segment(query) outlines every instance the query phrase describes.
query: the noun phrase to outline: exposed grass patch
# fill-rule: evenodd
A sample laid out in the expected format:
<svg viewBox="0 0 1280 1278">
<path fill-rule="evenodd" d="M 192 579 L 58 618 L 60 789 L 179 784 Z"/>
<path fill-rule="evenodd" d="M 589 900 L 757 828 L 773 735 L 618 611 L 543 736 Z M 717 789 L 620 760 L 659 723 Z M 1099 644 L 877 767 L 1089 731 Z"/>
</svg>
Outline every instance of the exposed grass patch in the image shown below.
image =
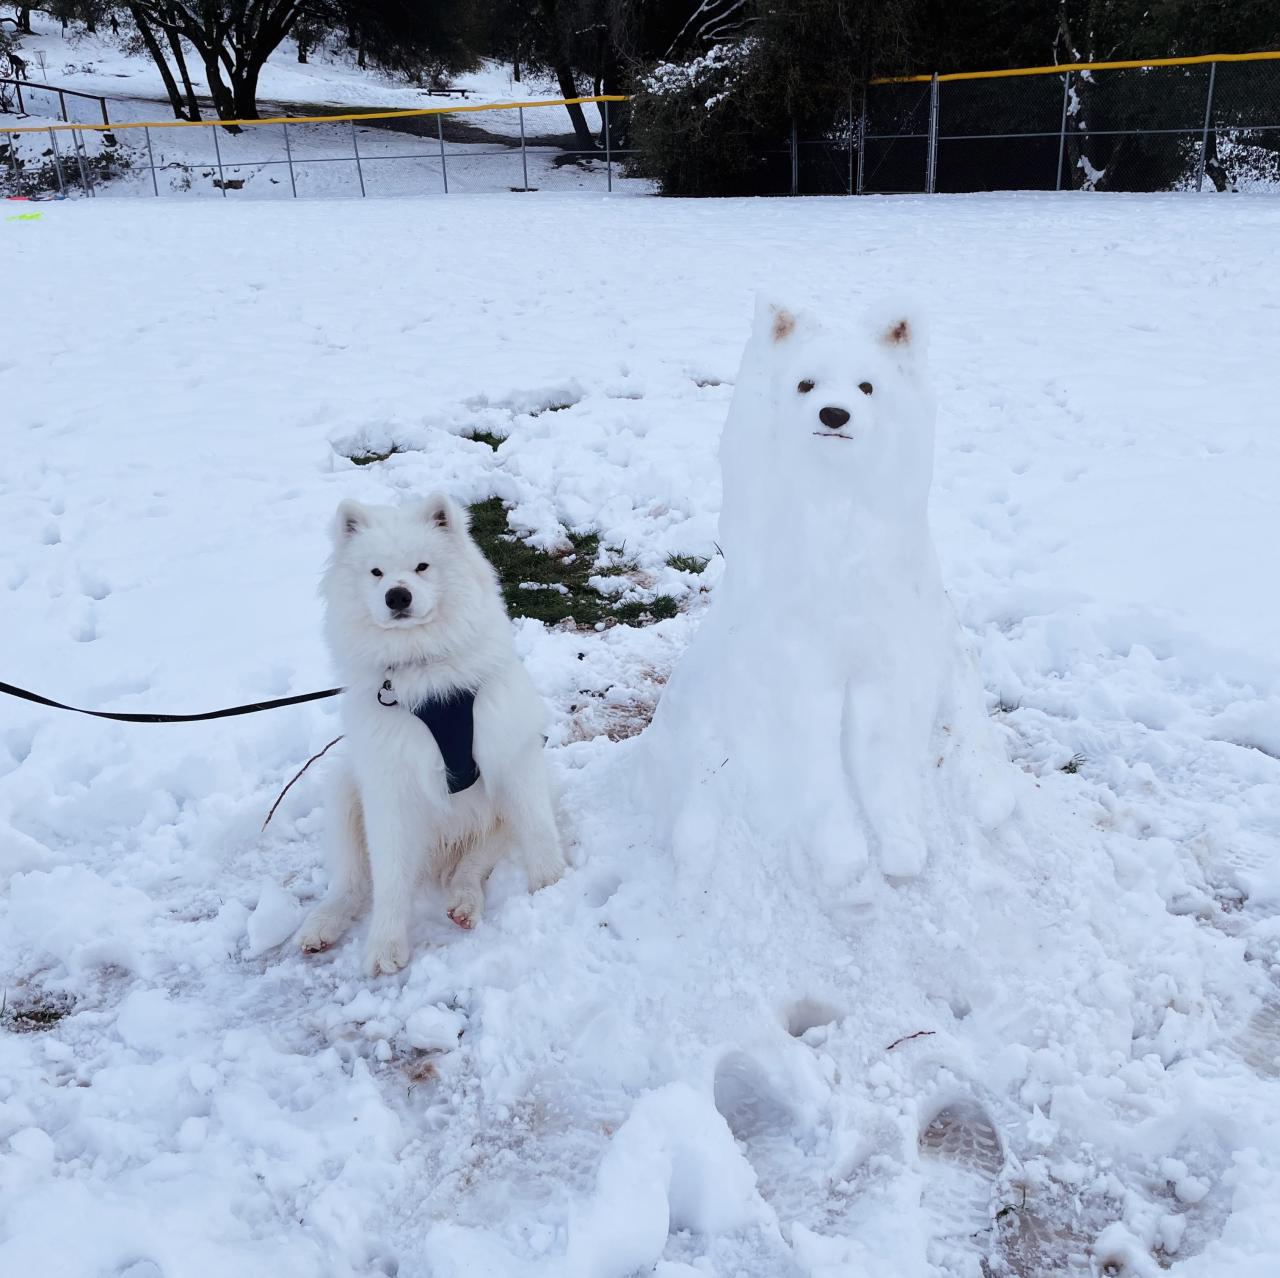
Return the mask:
<svg viewBox="0 0 1280 1278">
<path fill-rule="evenodd" d="M 513 616 L 530 617 L 550 626 L 570 620 L 583 628 L 611 622 L 639 626 L 676 615 L 679 604 L 672 596 L 660 595 L 650 602 L 632 599 L 615 601 L 596 590 L 588 580 L 595 575 L 622 575 L 635 570 L 634 562 L 610 562 L 598 568 L 599 538 L 595 533 L 568 533 L 572 550 L 559 554 L 546 552 L 528 544 L 511 532 L 502 499 L 494 497 L 470 506 L 472 536 L 498 573 L 508 611 Z"/>
<path fill-rule="evenodd" d="M 695 574 L 701 574 L 706 568 L 710 562 L 709 558 L 691 555 L 671 554 L 666 559 L 667 565 L 675 570 Z"/>
<path fill-rule="evenodd" d="M 506 437 L 498 435 L 486 430 L 476 430 L 466 435 L 465 438 L 486 444 L 492 449 L 496 451 L 504 441 Z"/>
<path fill-rule="evenodd" d="M 67 994 L 42 992 L 29 992 L 10 998 L 6 992 L 0 1003 L 0 1028 L 13 1033 L 28 1033 L 48 1030 L 71 1013 L 74 1008 L 74 1000 Z"/>
<path fill-rule="evenodd" d="M 1079 772 L 1081 765 L 1086 762 L 1086 757 L 1081 754 L 1075 754 L 1067 763 L 1061 766 L 1060 771 L 1064 773 L 1073 775 Z"/>
<path fill-rule="evenodd" d="M 360 467 L 387 460 L 392 456 L 403 451 L 398 445 L 393 444 L 386 452 L 371 452 L 349 455 L 349 460 Z"/>
</svg>

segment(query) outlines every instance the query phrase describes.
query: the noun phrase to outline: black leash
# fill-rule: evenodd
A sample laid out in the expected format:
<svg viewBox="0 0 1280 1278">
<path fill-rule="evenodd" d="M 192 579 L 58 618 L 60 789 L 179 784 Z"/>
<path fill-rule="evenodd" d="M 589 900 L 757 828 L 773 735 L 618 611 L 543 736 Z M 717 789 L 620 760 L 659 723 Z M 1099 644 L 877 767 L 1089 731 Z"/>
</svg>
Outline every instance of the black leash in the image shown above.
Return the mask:
<svg viewBox="0 0 1280 1278">
<path fill-rule="evenodd" d="M 0 682 L 0 693 L 48 707 L 98 718 L 130 723 L 168 723 L 205 721 L 254 713 L 333 697 L 342 693 L 344 688 L 336 688 L 232 707 L 204 713 L 179 715 L 163 714 L 106 712 L 83 709 L 65 704 L 4 682 Z"/>
</svg>

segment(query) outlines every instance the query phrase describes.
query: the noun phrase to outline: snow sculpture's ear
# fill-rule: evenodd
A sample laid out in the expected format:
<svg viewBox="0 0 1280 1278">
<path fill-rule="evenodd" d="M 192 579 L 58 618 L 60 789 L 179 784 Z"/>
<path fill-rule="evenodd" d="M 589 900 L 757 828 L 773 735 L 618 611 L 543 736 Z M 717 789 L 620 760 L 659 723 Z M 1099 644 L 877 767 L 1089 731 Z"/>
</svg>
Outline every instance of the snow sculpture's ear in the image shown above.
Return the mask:
<svg viewBox="0 0 1280 1278">
<path fill-rule="evenodd" d="M 911 322 L 907 317 L 902 317 L 891 323 L 882 330 L 880 340 L 891 347 L 910 348 L 914 340 L 914 330 Z"/>
<path fill-rule="evenodd" d="M 896 304 L 886 305 L 876 308 L 872 315 L 872 327 L 880 343 L 890 352 L 906 362 L 923 359 L 927 346 L 927 333 L 916 306 L 904 305 L 900 301 Z"/>
<path fill-rule="evenodd" d="M 341 545 L 356 534 L 369 526 L 370 518 L 368 510 L 360 503 L 351 499 L 345 499 L 339 505 L 334 521 L 332 531 L 333 539 L 336 545 Z"/>
<path fill-rule="evenodd" d="M 782 342 L 794 332 L 796 325 L 796 316 L 794 312 L 759 295 L 756 304 L 754 332 L 757 337 L 766 337 L 773 343 Z"/>
<path fill-rule="evenodd" d="M 428 497 L 423 504 L 421 510 L 423 520 L 447 532 L 465 532 L 470 524 L 466 512 L 445 494 L 437 493 Z"/>
</svg>

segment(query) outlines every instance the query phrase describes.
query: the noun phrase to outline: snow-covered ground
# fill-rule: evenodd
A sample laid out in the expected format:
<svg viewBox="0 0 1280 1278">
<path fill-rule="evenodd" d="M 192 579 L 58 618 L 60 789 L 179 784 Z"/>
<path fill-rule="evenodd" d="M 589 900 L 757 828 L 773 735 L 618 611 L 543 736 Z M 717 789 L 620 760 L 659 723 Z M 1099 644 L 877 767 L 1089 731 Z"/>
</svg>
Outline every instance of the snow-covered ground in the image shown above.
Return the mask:
<svg viewBox="0 0 1280 1278">
<path fill-rule="evenodd" d="M 1280 204 L 1070 195 L 738 202 L 504 198 L 267 204 L 62 203 L 0 227 L 10 305 L 0 357 L 4 465 L 0 469 L 0 678 L 76 704 L 121 710 L 192 711 L 328 686 L 315 588 L 338 498 L 391 500 L 443 485 L 468 502 L 498 494 L 543 545 L 591 527 L 686 609 L 654 627 L 574 633 L 519 622 L 518 643 L 554 712 L 551 747 L 574 869 L 535 898 L 501 875 L 482 926 L 464 936 L 424 901 L 409 970 L 372 983 L 359 977 L 361 929 L 327 956 L 302 958 L 286 937 L 321 888 L 317 764 L 259 833 L 279 786 L 335 733 L 332 702 L 194 726 L 120 726 L 5 701 L 0 717 L 0 1272 L 88 1275 L 702 1276 L 896 1278 L 991 1273 L 1272 1278 L 1280 1264 L 1280 644 L 1280 597 L 1274 589 L 1280 459 L 1274 367 Z M 814 305 L 835 327 L 869 295 L 913 289 L 930 311 L 940 420 L 932 519 L 948 589 L 979 650 L 990 707 L 1016 767 L 1020 802 L 1011 827 L 970 856 L 933 856 L 923 875 L 847 912 L 791 879 L 711 857 L 695 881 L 660 839 L 665 795 L 644 788 L 642 726 L 719 578 L 715 450 L 757 290 Z M 701 577 L 666 565 L 670 554 L 712 556 Z M 359 468 L 346 455 L 394 444 L 406 451 Z M 509 437 L 497 450 L 465 437 L 478 429 Z"/>
</svg>

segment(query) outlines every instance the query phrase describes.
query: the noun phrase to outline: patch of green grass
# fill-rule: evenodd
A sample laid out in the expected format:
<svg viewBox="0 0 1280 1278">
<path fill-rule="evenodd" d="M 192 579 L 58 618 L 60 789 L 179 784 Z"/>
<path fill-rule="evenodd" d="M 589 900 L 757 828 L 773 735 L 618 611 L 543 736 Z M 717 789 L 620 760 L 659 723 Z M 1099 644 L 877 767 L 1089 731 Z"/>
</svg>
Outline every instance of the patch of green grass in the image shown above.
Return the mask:
<svg viewBox="0 0 1280 1278">
<path fill-rule="evenodd" d="M 349 456 L 349 460 L 359 466 L 369 465 L 377 462 L 381 462 L 402 451 L 398 445 L 393 444 L 387 452 L 371 452 Z"/>
<path fill-rule="evenodd" d="M 678 571 L 700 574 L 704 571 L 710 562 L 709 558 L 691 555 L 672 554 L 667 557 L 666 562 L 668 566 Z"/>
<path fill-rule="evenodd" d="M 662 594 L 649 603 L 637 600 L 615 601 L 589 585 L 590 577 L 600 575 L 618 575 L 633 570 L 634 565 L 610 563 L 598 568 L 599 538 L 595 533 L 569 533 L 572 550 L 559 554 L 546 552 L 528 544 L 510 531 L 505 505 L 496 496 L 470 506 L 472 536 L 498 573 L 508 611 L 513 616 L 534 618 L 550 626 L 570 619 L 581 627 L 593 627 L 603 622 L 640 625 L 674 616 L 678 610 L 676 599 Z"/>
<path fill-rule="evenodd" d="M 490 448 L 496 451 L 504 441 L 506 437 L 498 435 L 486 430 L 476 430 L 464 437 L 471 440 L 487 444 Z"/>
</svg>

